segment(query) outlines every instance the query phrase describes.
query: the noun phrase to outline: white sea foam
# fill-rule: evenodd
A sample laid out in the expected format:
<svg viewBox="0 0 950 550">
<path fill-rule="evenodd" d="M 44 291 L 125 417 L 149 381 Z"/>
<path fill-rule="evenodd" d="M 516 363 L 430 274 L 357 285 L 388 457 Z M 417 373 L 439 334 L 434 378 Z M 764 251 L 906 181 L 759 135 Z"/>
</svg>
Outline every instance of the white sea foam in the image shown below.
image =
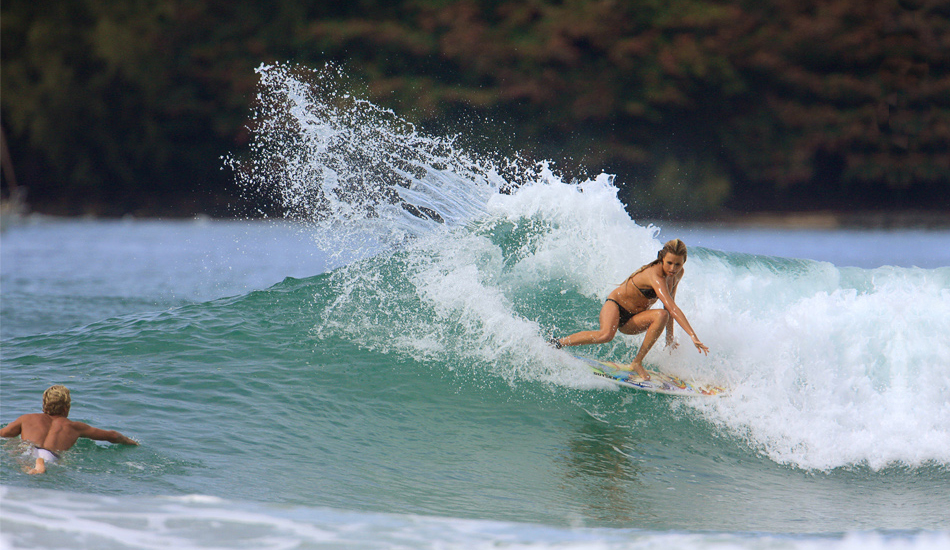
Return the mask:
<svg viewBox="0 0 950 550">
<path fill-rule="evenodd" d="M 706 412 L 776 461 L 819 470 L 864 463 L 874 469 L 897 464 L 920 466 L 930 463 L 950 464 L 950 410 L 945 399 L 950 383 L 944 365 L 950 364 L 950 292 L 947 285 L 947 270 L 884 268 L 871 271 L 841 270 L 829 264 L 806 263 L 800 268 L 784 268 L 775 272 L 755 266 L 740 266 L 719 262 L 704 262 L 701 280 L 693 282 L 694 304 L 701 330 L 716 351 L 714 361 L 719 376 L 731 380 L 732 396 L 706 404 Z M 718 310 L 730 312 L 727 322 L 708 322 L 708 315 Z"/>
</svg>

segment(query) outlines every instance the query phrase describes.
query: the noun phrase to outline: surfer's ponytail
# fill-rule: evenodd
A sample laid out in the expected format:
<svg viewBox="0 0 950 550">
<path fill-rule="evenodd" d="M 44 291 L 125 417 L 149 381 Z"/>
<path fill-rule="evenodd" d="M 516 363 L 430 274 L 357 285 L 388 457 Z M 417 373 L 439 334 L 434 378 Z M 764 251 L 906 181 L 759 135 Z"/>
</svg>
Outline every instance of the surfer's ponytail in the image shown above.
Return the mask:
<svg viewBox="0 0 950 550">
<path fill-rule="evenodd" d="M 679 239 L 672 239 L 666 243 L 662 249 L 658 252 L 656 260 L 644 265 L 631 275 L 628 280 L 640 272 L 650 267 L 661 263 L 667 254 L 672 254 L 682 256 L 686 261 L 687 253 L 687 248 L 684 242 Z"/>
</svg>

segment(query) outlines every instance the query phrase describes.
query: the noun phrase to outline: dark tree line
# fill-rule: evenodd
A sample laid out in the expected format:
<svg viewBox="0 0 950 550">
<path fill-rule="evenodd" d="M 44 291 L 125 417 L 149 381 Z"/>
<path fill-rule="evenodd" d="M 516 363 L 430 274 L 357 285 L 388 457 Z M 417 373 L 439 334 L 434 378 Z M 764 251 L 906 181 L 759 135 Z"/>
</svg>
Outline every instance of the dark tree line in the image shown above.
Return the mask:
<svg viewBox="0 0 950 550">
<path fill-rule="evenodd" d="M 36 208 L 56 213 L 241 213 L 232 174 L 222 168 L 221 156 L 242 150 L 256 85 L 255 67 L 265 61 L 289 61 L 319 68 L 329 60 L 343 65 L 371 101 L 392 108 L 430 133 L 462 133 L 475 148 L 552 160 L 568 176 L 615 172 L 627 204 L 642 215 L 714 215 L 724 209 L 894 208 L 949 208 L 950 183 L 950 4 L 940 0 L 361 0 L 349 2 L 186 0 L 10 0 L 2 3 L 0 113 L 18 183 L 29 188 L 29 202 Z"/>
</svg>

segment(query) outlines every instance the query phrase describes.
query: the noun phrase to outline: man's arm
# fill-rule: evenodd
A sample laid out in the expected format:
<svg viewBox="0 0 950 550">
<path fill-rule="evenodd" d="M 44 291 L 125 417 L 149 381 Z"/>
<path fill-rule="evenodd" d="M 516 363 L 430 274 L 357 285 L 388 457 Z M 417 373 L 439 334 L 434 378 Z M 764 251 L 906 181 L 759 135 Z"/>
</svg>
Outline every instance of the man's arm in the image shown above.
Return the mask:
<svg viewBox="0 0 950 550">
<path fill-rule="evenodd" d="M 14 421 L 0 429 L 0 437 L 9 438 L 16 437 L 21 435 L 22 425 L 22 415 Z"/>
<path fill-rule="evenodd" d="M 116 431 L 112 430 L 105 430 L 93 427 L 81 422 L 74 422 L 73 424 L 80 436 L 94 440 L 105 441 L 116 444 L 135 445 L 140 444 L 136 441 L 127 437 Z"/>
</svg>

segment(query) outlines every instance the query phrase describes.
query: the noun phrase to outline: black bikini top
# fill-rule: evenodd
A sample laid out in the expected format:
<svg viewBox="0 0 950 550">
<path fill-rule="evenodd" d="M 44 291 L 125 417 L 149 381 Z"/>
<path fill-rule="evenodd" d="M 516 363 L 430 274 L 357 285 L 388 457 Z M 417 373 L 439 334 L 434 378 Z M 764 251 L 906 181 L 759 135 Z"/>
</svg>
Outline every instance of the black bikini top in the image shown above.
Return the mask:
<svg viewBox="0 0 950 550">
<path fill-rule="evenodd" d="M 638 290 L 645 298 L 650 299 L 656 299 L 657 295 L 655 291 L 652 287 L 642 288 L 635 286 Z"/>
</svg>

